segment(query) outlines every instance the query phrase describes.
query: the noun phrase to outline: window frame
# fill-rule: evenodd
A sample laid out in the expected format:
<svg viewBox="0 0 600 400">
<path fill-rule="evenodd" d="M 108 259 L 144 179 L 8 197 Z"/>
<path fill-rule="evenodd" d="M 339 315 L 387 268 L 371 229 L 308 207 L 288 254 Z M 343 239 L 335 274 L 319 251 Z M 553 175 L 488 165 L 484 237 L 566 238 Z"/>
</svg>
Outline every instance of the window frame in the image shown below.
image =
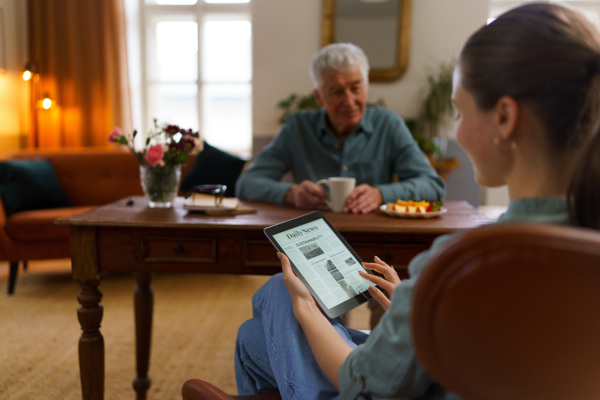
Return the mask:
<svg viewBox="0 0 600 400">
<path fill-rule="evenodd" d="M 203 46 L 203 30 L 205 22 L 217 20 L 240 20 L 247 21 L 252 25 L 251 0 L 246 3 L 206 3 L 202 0 L 192 5 L 162 5 L 139 0 L 140 20 L 139 26 L 140 44 L 140 58 L 142 63 L 140 72 L 141 78 L 141 126 L 140 133 L 148 132 L 152 127 L 149 102 L 150 86 L 158 86 L 162 84 L 195 84 L 197 89 L 196 96 L 196 108 L 199 131 L 204 125 L 205 119 L 204 112 L 204 86 L 212 84 L 245 84 L 250 86 L 250 101 L 252 101 L 253 79 L 252 70 L 248 81 L 227 81 L 223 80 L 207 82 L 204 78 L 202 62 Z M 171 81 L 161 80 L 151 73 L 154 67 L 151 62 L 156 51 L 156 41 L 152 38 L 154 26 L 160 21 L 167 19 L 194 21 L 197 25 L 198 52 L 197 57 L 197 79 L 193 81 Z M 251 153 L 251 142 L 250 148 L 240 151 L 230 151 L 235 154 L 247 158 Z M 252 136 L 252 116 L 250 112 L 250 136 Z M 252 57 L 252 48 L 249 53 Z"/>
</svg>

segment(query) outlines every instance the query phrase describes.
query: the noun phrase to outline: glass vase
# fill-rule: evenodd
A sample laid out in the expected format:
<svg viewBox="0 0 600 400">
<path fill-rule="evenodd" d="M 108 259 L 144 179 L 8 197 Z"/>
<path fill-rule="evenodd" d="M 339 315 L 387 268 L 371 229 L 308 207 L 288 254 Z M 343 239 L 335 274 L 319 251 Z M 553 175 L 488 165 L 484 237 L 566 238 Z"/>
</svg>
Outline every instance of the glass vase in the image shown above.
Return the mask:
<svg viewBox="0 0 600 400">
<path fill-rule="evenodd" d="M 178 191 L 181 174 L 181 165 L 169 166 L 154 166 L 140 165 L 140 177 L 142 188 L 147 199 L 149 208 L 171 208 L 173 204 Z"/>
</svg>

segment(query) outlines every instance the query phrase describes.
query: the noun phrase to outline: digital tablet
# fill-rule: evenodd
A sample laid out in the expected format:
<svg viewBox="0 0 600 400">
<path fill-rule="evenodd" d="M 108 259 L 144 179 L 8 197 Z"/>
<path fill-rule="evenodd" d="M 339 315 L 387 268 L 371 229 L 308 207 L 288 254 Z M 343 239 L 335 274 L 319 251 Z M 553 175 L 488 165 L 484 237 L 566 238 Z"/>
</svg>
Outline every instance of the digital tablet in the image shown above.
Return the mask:
<svg viewBox="0 0 600 400">
<path fill-rule="evenodd" d="M 316 301 L 328 317 L 334 318 L 362 304 L 372 297 L 366 289 L 373 284 L 357 274 L 359 270 L 369 273 L 362 265 L 361 259 L 319 210 L 266 228 L 265 234 L 279 252 L 286 254 L 290 261 L 292 269 L 306 286 Z"/>
</svg>

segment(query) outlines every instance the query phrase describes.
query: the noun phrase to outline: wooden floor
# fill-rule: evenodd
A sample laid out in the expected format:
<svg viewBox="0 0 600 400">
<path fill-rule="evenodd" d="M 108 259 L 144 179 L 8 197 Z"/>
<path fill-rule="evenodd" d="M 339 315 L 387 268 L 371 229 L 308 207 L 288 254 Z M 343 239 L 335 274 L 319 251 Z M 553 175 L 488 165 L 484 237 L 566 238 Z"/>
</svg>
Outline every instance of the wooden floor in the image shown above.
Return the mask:
<svg viewBox="0 0 600 400">
<path fill-rule="evenodd" d="M 30 261 L 28 264 L 28 270 L 32 271 L 53 273 L 51 272 L 69 272 L 71 267 L 70 266 L 70 259 L 58 259 L 56 260 L 40 260 Z M 0 261 L 0 282 L 7 281 L 9 274 L 9 263 L 5 261 Z M 21 263 L 19 266 L 19 275 L 23 273 L 23 266 Z M 6 291 L 5 287 L 3 291 Z"/>
</svg>

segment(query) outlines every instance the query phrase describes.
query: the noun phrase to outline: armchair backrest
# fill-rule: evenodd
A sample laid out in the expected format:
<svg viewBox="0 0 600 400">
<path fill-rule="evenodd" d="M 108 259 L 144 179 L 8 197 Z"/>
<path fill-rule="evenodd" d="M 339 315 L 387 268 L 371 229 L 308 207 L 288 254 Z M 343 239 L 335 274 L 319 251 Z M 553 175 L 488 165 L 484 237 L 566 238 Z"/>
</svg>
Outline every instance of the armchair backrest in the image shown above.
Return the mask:
<svg viewBox="0 0 600 400">
<path fill-rule="evenodd" d="M 514 399 L 600 399 L 600 232 L 588 229 L 537 224 L 514 224 L 502 223 L 467 232 L 448 242 L 446 247 L 434 257 L 419 279 L 415 292 L 411 322 L 413 338 L 419 360 L 434 379 L 447 389 L 467 399 L 487 400 Z"/>
</svg>

